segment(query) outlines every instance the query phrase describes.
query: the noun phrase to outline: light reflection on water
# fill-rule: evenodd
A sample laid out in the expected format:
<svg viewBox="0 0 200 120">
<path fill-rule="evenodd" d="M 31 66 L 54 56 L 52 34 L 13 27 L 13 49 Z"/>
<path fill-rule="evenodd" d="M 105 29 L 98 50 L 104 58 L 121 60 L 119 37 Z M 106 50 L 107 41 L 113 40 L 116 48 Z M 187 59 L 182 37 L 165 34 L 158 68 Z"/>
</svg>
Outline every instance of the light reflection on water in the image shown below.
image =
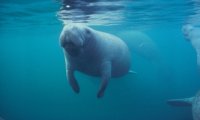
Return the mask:
<svg viewBox="0 0 200 120">
<path fill-rule="evenodd" d="M 155 1 L 151 0 L 149 1 L 141 0 L 143 1 L 135 0 L 136 1 L 128 0 L 114 0 L 110 1 L 98 0 L 94 1 L 88 0 L 59 0 L 36 2 L 28 3 L 30 2 L 22 2 L 22 0 L 18 2 L 10 2 L 12 1 L 4 2 L 0 2 L 0 11 L 1 15 L 0 20 L 0 26 L 6 26 L 4 25 L 15 26 L 40 25 L 55 25 L 60 23 L 60 21 L 65 24 L 72 22 L 85 23 L 92 25 L 110 25 L 141 26 L 149 26 L 159 24 L 169 23 L 178 24 L 191 23 L 196 24 L 200 22 L 199 16 L 200 12 L 200 3 L 198 0 L 188 1 L 169 1 L 165 2 L 157 0 Z"/>
</svg>

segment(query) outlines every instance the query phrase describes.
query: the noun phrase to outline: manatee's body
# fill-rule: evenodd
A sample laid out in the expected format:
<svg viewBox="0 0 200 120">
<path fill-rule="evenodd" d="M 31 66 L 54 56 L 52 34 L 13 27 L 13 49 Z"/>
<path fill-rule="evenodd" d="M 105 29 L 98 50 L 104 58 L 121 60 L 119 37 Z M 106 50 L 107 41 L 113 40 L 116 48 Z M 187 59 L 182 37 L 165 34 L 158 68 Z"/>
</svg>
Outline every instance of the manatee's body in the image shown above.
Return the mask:
<svg viewBox="0 0 200 120">
<path fill-rule="evenodd" d="M 97 96 L 99 97 L 103 96 L 104 91 L 107 85 L 108 81 L 111 77 L 119 77 L 124 75 L 129 71 L 130 67 L 130 54 L 128 48 L 124 42 L 119 38 L 113 35 L 107 33 L 101 32 L 80 24 L 72 24 L 64 27 L 60 37 L 60 43 L 64 50 L 64 53 L 67 64 L 68 62 L 67 69 L 68 79 L 74 91 L 78 93 L 79 91 L 79 87 L 77 82 L 74 76 L 74 71 L 79 71 L 88 75 L 94 76 L 101 77 L 102 81 L 99 91 Z"/>
<path fill-rule="evenodd" d="M 189 98 L 180 99 L 176 99 L 168 100 L 168 104 L 172 105 L 173 106 L 192 106 L 192 110 L 193 118 L 195 120 L 200 120 L 200 90 L 196 95 L 196 96 Z"/>
<path fill-rule="evenodd" d="M 127 31 L 123 31 L 117 35 L 124 40 L 126 42 L 130 49 L 130 51 L 135 51 L 133 52 L 144 58 L 152 62 L 159 63 L 160 63 L 161 57 L 160 52 L 159 54 L 159 50 L 156 44 L 149 36 L 142 32 L 138 31 L 129 30 Z"/>
<path fill-rule="evenodd" d="M 184 34 L 186 39 L 190 41 L 192 45 L 196 52 L 197 56 L 197 64 L 199 68 L 200 71 L 200 28 L 198 27 L 193 26 L 189 24 L 185 25 L 184 25 L 182 29 L 182 30 Z"/>
</svg>

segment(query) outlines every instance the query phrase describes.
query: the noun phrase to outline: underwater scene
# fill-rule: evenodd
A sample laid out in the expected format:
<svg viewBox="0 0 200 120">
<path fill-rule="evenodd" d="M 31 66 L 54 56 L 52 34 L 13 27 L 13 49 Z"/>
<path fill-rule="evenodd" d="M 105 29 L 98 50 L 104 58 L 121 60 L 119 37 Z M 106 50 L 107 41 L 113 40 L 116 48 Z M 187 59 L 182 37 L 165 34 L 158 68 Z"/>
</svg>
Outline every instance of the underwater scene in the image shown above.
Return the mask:
<svg viewBox="0 0 200 120">
<path fill-rule="evenodd" d="M 200 11 L 200 0 L 175 0 L 171 1 L 153 0 L 0 0 L 0 106 L 0 120 L 200 120 Z"/>
</svg>

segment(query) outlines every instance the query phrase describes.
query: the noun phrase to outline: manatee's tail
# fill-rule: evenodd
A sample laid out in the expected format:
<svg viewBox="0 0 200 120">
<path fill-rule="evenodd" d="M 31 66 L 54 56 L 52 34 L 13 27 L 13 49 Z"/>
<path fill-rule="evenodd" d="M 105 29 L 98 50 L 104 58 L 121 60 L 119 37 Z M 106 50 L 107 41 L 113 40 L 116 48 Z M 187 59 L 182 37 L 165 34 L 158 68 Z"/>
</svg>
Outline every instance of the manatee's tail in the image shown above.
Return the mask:
<svg viewBox="0 0 200 120">
<path fill-rule="evenodd" d="M 172 106 L 179 106 L 177 107 L 186 106 L 191 106 L 192 104 L 192 100 L 193 102 L 194 97 L 190 97 L 192 98 L 177 99 L 172 99 L 167 101 L 167 105 L 168 104 Z"/>
</svg>

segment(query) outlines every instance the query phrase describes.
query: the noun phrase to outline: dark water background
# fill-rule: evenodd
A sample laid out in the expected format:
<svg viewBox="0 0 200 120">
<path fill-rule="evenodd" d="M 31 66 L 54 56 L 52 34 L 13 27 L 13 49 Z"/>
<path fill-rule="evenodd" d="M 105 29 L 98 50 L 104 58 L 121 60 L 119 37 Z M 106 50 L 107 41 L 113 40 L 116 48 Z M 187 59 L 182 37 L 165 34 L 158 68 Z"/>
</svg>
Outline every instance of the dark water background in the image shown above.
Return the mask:
<svg viewBox="0 0 200 120">
<path fill-rule="evenodd" d="M 61 2 L 51 1 L 14 1 L 10 0 L 0 2 L 0 57 L 0 116 L 6 120 L 103 120 L 192 120 L 191 108 L 187 107 L 176 108 L 167 105 L 166 100 L 172 98 L 180 98 L 193 96 L 200 88 L 200 74 L 197 67 L 196 60 L 196 53 L 190 42 L 186 41 L 181 30 L 183 24 L 190 23 L 198 24 L 198 9 L 194 9 L 199 3 L 199 1 L 176 0 L 171 2 L 153 1 L 128 1 L 129 4 L 120 3 L 120 1 L 115 1 L 108 3 L 106 9 L 96 9 L 98 6 L 91 8 L 79 6 L 71 1 L 64 1 L 75 7 L 70 9 L 72 14 L 60 14 L 62 6 Z M 78 22 L 85 22 L 90 26 L 95 29 L 114 34 L 126 40 L 131 51 L 132 57 L 132 64 L 131 69 L 137 72 L 137 74 L 128 74 L 121 78 L 111 80 L 105 94 L 104 98 L 100 99 L 95 98 L 98 87 L 99 79 L 82 74 L 78 72 L 76 74 L 81 90 L 79 95 L 75 94 L 71 89 L 66 79 L 63 52 L 59 45 L 58 39 L 64 23 L 69 23 L 73 21 Z M 138 38 L 146 36 L 156 44 L 156 49 L 153 48 L 141 49 L 141 51 L 134 51 L 131 46 L 131 40 L 135 38 L 133 34 L 125 35 L 125 33 L 131 31 L 138 31 L 141 33 Z M 82 6 L 88 5 L 86 0 Z M 102 8 L 105 4 L 98 4 Z M 80 14 L 79 11 L 84 11 L 84 14 Z M 81 19 L 76 18 L 79 14 Z M 79 12 L 75 11 L 78 7 Z M 111 13 L 104 14 L 106 11 Z M 108 9 L 113 5 L 112 9 Z M 121 17 L 114 15 L 122 15 Z M 115 2 L 119 3 L 114 5 Z"/>
</svg>

